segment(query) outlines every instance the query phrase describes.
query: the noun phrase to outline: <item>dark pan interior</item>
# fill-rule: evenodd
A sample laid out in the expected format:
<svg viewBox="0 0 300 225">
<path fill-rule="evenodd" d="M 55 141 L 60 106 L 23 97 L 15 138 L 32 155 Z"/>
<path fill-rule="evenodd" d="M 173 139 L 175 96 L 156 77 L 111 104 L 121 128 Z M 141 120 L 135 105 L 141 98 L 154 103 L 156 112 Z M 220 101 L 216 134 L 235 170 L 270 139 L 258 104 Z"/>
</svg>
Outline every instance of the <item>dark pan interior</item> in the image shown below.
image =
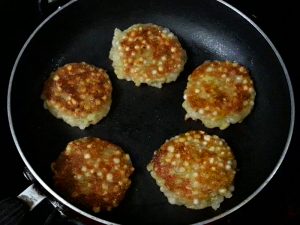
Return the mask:
<svg viewBox="0 0 300 225">
<path fill-rule="evenodd" d="M 281 156 L 287 140 L 291 118 L 291 102 L 286 78 L 280 63 L 273 50 L 260 33 L 246 20 L 233 10 L 216 1 L 206 0 L 184 1 L 180 0 L 166 1 L 120 1 L 114 0 L 96 1 L 81 1 L 74 3 L 60 12 L 43 26 L 36 34 L 26 48 L 17 66 L 11 90 L 11 113 L 15 133 L 22 151 L 36 173 L 52 188 L 50 165 L 70 141 L 85 136 L 97 136 L 119 145 L 129 153 L 136 169 L 132 177 L 132 185 L 121 205 L 109 213 L 103 212 L 95 215 L 109 221 L 125 224 L 189 224 L 199 222 L 216 216 L 238 205 L 254 192 L 268 177 L 273 170 Z M 226 199 L 217 211 L 210 208 L 202 210 L 193 210 L 180 206 L 170 205 L 146 170 L 146 165 L 151 159 L 154 151 L 167 139 L 175 135 L 193 129 L 200 129 L 212 134 L 225 138 L 234 151 L 238 165 L 234 194 L 231 199 Z M 257 93 L 254 110 L 241 124 L 232 125 L 224 131 L 216 129 L 207 129 L 198 121 L 184 120 L 185 112 L 182 107 L 183 94 L 187 81 L 187 77 L 191 71 L 206 60 L 234 60 L 246 66 L 251 72 Z M 135 23 L 148 23 L 154 23 L 167 27 L 177 35 L 183 46 L 187 50 L 188 60 L 184 70 L 177 81 L 166 85 L 161 89 L 145 86 L 135 87 L 132 82 L 117 80 L 108 57 L 114 28 L 124 29 Z M 83 61 L 107 69 L 113 84 L 113 103 L 108 116 L 101 122 L 82 131 L 78 128 L 74 128 L 55 118 L 43 108 L 43 103 L 40 96 L 44 82 L 52 71 L 66 63 Z"/>
</svg>

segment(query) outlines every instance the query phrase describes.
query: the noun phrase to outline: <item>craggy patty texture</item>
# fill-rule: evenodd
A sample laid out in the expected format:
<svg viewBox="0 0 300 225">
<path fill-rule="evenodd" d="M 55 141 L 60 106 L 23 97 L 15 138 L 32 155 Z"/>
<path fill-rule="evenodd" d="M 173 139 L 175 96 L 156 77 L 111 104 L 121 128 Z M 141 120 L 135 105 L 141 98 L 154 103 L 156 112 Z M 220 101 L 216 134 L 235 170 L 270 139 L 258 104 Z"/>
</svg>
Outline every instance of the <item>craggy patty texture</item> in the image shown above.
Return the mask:
<svg viewBox="0 0 300 225">
<path fill-rule="evenodd" d="M 175 81 L 183 69 L 187 58 L 185 50 L 182 47 L 176 36 L 168 29 L 154 24 L 136 24 L 123 31 L 116 29 L 115 30 L 109 57 L 113 61 L 112 65 L 116 74 L 119 79 L 123 79 L 134 82 L 137 87 L 144 83 L 154 87 L 161 88 L 164 83 Z"/>
<path fill-rule="evenodd" d="M 52 163 L 51 167 L 53 172 L 53 180 L 56 189 L 72 202 L 97 213 L 98 212 L 104 210 L 110 210 L 119 205 L 131 183 L 130 176 L 134 170 L 129 155 L 124 152 L 121 148 L 107 141 L 102 140 L 98 138 L 86 137 L 69 142 L 66 149 L 61 153 L 56 161 Z"/>
<path fill-rule="evenodd" d="M 160 189 L 168 199 L 169 203 L 173 204 L 182 205 L 192 209 L 201 209 L 207 207 L 211 207 L 217 210 L 224 198 L 230 198 L 234 189 L 233 182 L 235 175 L 236 162 L 233 154 L 230 148 L 224 140 L 215 135 L 209 135 L 202 131 L 190 131 L 167 140 L 154 154 L 152 161 L 148 164 L 147 168 L 151 175 L 155 180 Z"/>
<path fill-rule="evenodd" d="M 83 62 L 81 63 L 69 63 L 59 68 L 51 74 L 49 78 L 45 83 L 41 97 L 44 101 L 44 107 L 50 111 L 55 117 L 63 119 L 67 124 L 84 129 L 91 124 L 95 124 L 108 114 L 112 100 L 111 98 L 112 90 L 111 82 L 105 70 Z"/>
<path fill-rule="evenodd" d="M 254 105 L 255 93 L 254 86 L 248 71 L 245 67 L 238 64 L 238 63 L 226 61 L 222 62 L 218 61 L 207 61 L 196 68 L 188 78 L 187 86 L 184 95 L 183 107 L 186 111 L 186 119 L 191 118 L 194 120 L 200 119 L 206 127 L 211 128 L 218 127 L 223 130 L 231 124 L 237 123 L 241 123 L 244 119 L 251 111 Z"/>
</svg>

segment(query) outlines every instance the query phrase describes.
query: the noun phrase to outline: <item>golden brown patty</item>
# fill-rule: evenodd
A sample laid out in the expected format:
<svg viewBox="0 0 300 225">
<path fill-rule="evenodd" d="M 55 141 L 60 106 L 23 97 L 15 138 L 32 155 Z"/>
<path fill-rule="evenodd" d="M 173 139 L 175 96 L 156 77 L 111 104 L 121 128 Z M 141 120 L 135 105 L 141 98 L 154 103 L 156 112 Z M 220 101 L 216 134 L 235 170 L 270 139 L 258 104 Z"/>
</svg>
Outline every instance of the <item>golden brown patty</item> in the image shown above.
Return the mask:
<svg viewBox="0 0 300 225">
<path fill-rule="evenodd" d="M 151 176 L 155 179 L 161 190 L 165 195 L 171 204 L 184 205 L 188 208 L 199 209 L 211 206 L 212 208 L 217 209 L 223 200 L 232 196 L 233 186 L 233 181 L 235 174 L 236 162 L 230 148 L 224 140 L 215 135 L 211 136 L 202 131 L 191 131 L 186 133 L 176 136 L 167 141 L 161 146 L 159 150 L 155 152 L 152 160 L 146 169 L 151 172 Z"/>
<path fill-rule="evenodd" d="M 109 57 L 113 62 L 114 71 L 119 79 L 124 79 L 134 82 L 137 87 L 142 83 L 145 83 L 151 86 L 161 88 L 163 83 L 168 83 L 176 80 L 183 68 L 187 58 L 185 50 L 182 48 L 176 36 L 166 28 L 152 24 L 136 24 L 123 31 L 115 29 L 112 45 Z"/>
<path fill-rule="evenodd" d="M 53 175 L 54 184 L 58 191 L 71 201 L 91 210 L 98 212 L 101 210 L 110 210 L 114 207 L 117 207 L 124 196 L 131 183 L 129 177 L 132 173 L 134 169 L 132 166 L 130 158 L 121 148 L 113 144 L 98 138 L 86 137 L 70 142 L 67 146 L 65 151 L 61 153 L 57 160 L 51 164 Z"/>
<path fill-rule="evenodd" d="M 50 77 L 45 83 L 41 98 L 44 100 L 44 107 L 50 111 L 55 117 L 64 119 L 63 120 L 71 126 L 77 126 L 83 129 L 91 124 L 95 124 L 105 117 L 110 109 L 111 101 L 112 86 L 109 77 L 104 70 L 83 62 L 81 63 L 73 63 L 67 64 L 53 72 Z"/>
<path fill-rule="evenodd" d="M 227 128 L 230 124 L 239 123 L 250 113 L 254 105 L 254 101 L 256 93 L 253 86 L 253 82 L 250 77 L 249 73 L 246 68 L 236 63 L 227 61 L 223 62 L 215 61 L 213 62 L 207 61 L 194 70 L 188 78 L 187 88 L 184 93 L 184 99 L 183 106 L 187 113 L 185 118 L 192 118 L 193 120 L 200 119 L 206 127 L 210 128 L 217 127 L 221 129 Z"/>
</svg>

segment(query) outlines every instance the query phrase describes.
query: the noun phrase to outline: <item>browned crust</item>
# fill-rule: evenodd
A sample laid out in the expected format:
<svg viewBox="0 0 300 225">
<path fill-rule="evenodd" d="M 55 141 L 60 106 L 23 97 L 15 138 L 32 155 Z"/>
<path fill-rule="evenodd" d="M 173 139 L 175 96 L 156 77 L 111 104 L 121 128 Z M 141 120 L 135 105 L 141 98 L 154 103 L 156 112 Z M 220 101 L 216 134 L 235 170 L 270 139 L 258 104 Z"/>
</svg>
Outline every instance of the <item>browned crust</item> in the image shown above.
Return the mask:
<svg viewBox="0 0 300 225">
<path fill-rule="evenodd" d="M 113 144 L 98 138 L 82 138 L 71 142 L 67 145 L 66 150 L 62 152 L 56 161 L 52 163 L 53 178 L 55 187 L 61 193 L 71 201 L 76 203 L 95 212 L 99 212 L 101 210 L 109 210 L 119 205 L 131 183 L 129 177 L 132 173 L 134 169 L 132 165 L 128 154 L 125 154 L 121 148 Z"/>
<path fill-rule="evenodd" d="M 155 154 L 148 168 L 155 173 L 155 176 L 162 180 L 164 186 L 178 198 L 183 199 L 183 202 L 189 202 L 193 203 L 194 200 L 206 201 L 217 195 L 221 192 L 228 192 L 233 184 L 235 173 L 236 162 L 230 148 L 224 140 L 214 135 L 211 136 L 202 131 L 191 131 L 166 141 Z"/>
<path fill-rule="evenodd" d="M 70 115 L 74 117 L 80 118 L 99 111 L 102 107 L 106 107 L 111 104 L 111 100 L 112 86 L 109 77 L 103 69 L 81 62 L 83 63 L 73 63 L 67 64 L 59 68 L 51 74 L 50 78 L 45 83 L 44 88 L 41 96 L 47 106 L 49 105 L 62 113 Z"/>
<path fill-rule="evenodd" d="M 223 62 L 218 61 L 210 62 L 208 61 L 196 68 L 188 78 L 188 84 L 185 93 L 185 99 L 193 110 L 202 114 L 211 114 L 214 119 L 222 118 L 229 115 L 241 113 L 247 107 L 253 108 L 254 102 L 255 91 L 253 86 L 253 82 L 250 77 L 248 70 L 245 67 L 238 64 L 227 61 Z"/>
</svg>

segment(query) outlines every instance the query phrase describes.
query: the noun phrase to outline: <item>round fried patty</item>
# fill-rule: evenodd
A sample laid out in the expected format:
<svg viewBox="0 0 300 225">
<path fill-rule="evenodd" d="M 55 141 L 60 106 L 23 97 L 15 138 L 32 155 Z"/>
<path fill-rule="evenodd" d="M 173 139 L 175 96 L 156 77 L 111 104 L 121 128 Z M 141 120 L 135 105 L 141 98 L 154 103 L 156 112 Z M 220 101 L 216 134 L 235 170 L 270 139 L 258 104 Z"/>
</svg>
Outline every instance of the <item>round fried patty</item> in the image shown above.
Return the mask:
<svg viewBox="0 0 300 225">
<path fill-rule="evenodd" d="M 134 82 L 137 87 L 142 83 L 145 83 L 151 86 L 161 88 L 163 83 L 168 83 L 176 80 L 182 70 L 187 59 L 186 53 L 179 42 L 177 38 L 169 29 L 153 24 L 136 24 L 123 31 L 116 29 L 115 30 L 110 53 L 110 58 L 113 62 L 114 71 L 119 79 L 123 79 Z"/>
<path fill-rule="evenodd" d="M 44 88 L 41 96 L 44 101 L 44 107 L 50 111 L 55 117 L 63 119 L 67 123 L 72 126 L 77 126 L 82 129 L 85 128 L 91 124 L 95 124 L 105 117 L 109 111 L 111 103 L 112 86 L 108 75 L 103 69 L 81 62 L 83 63 L 73 63 L 67 64 L 59 68 L 51 74 L 50 78 L 45 83 Z"/>
<path fill-rule="evenodd" d="M 98 138 L 86 137 L 70 142 L 65 149 L 60 155 L 56 161 L 52 163 L 51 167 L 53 172 L 53 178 L 56 189 L 71 201 L 85 208 L 98 212 L 101 210 L 110 210 L 114 207 L 117 207 L 124 196 L 131 183 L 129 177 L 132 173 L 134 169 L 131 162 L 129 155 L 124 153 L 124 151 L 119 147 L 107 141 L 102 140 Z"/>
<path fill-rule="evenodd" d="M 184 93 L 184 98 L 183 107 L 186 111 L 186 119 L 191 118 L 194 120 L 200 119 L 207 128 L 219 127 L 221 129 L 227 128 L 230 124 L 239 123 L 250 113 L 254 105 L 255 94 L 254 86 L 248 71 L 245 67 L 233 62 L 225 61 L 224 62 L 216 61 L 211 62 L 207 61 L 194 70 L 188 78 L 187 88 Z"/>
<path fill-rule="evenodd" d="M 155 152 L 152 160 L 147 167 L 160 189 L 168 199 L 171 204 L 183 205 L 188 208 L 197 209 L 201 209 L 207 207 L 218 208 L 225 197 L 230 198 L 234 189 L 233 182 L 235 174 L 236 162 L 230 148 L 224 140 L 215 135 L 209 135 L 202 131 L 192 131 L 176 136 L 167 141 L 161 146 L 159 150 Z"/>
</svg>

